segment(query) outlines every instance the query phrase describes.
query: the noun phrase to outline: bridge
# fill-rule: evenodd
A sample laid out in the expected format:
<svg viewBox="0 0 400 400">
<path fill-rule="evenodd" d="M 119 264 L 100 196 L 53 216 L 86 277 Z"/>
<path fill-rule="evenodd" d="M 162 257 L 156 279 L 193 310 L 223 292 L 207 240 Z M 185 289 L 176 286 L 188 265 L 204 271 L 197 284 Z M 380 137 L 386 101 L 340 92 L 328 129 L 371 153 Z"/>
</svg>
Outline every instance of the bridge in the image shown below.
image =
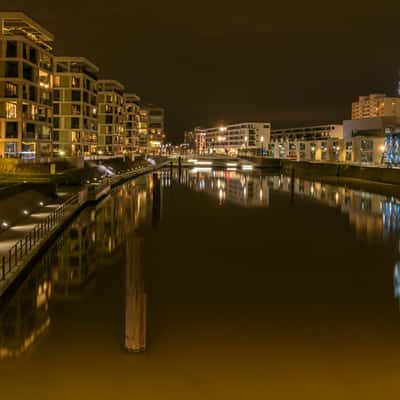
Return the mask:
<svg viewBox="0 0 400 400">
<path fill-rule="evenodd" d="M 253 156 L 247 156 L 233 157 L 217 155 L 192 155 L 188 156 L 184 156 L 174 157 L 169 160 L 175 166 L 197 168 L 201 170 L 213 168 L 224 168 L 224 169 L 248 171 L 257 168 L 268 168 L 279 169 L 281 168 L 281 164 L 280 160 Z"/>
</svg>

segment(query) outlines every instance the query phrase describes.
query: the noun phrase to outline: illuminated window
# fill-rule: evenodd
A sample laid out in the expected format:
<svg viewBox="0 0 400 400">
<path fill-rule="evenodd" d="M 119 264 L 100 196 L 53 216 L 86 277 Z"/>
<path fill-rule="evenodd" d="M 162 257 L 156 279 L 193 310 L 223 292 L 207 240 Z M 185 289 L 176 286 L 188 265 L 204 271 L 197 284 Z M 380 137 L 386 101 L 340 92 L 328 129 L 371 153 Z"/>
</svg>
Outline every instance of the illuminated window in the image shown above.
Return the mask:
<svg viewBox="0 0 400 400">
<path fill-rule="evenodd" d="M 6 91 L 5 96 L 8 97 L 17 97 L 17 91 L 18 87 L 17 84 L 11 83 L 12 82 L 7 82 L 6 85 Z"/>
<path fill-rule="evenodd" d="M 17 107 L 16 103 L 11 102 L 7 102 L 6 105 L 6 118 L 12 119 L 16 119 L 17 117 Z"/>
<path fill-rule="evenodd" d="M 55 76 L 54 79 L 54 87 L 60 87 L 60 76 Z"/>
</svg>

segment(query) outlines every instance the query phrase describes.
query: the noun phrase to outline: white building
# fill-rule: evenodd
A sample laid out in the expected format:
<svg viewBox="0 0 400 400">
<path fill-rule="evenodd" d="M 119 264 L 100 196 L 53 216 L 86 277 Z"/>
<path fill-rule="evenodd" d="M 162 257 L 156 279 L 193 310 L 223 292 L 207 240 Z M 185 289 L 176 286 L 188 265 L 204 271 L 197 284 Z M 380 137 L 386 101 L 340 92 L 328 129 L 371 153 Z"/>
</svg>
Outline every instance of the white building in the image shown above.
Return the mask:
<svg viewBox="0 0 400 400">
<path fill-rule="evenodd" d="M 196 139 L 199 153 L 216 154 L 237 154 L 239 151 L 244 153 L 249 152 L 253 153 L 262 152 L 266 147 L 270 140 L 271 124 L 266 122 L 247 122 L 224 126 L 220 126 L 206 129 L 198 128 L 195 129 Z"/>
<path fill-rule="evenodd" d="M 305 127 L 278 129 L 271 130 L 271 140 L 267 147 L 267 155 L 273 158 L 297 160 L 298 161 L 332 161 L 336 162 L 345 160 L 343 133 L 343 125 L 327 124 L 329 125 L 322 125 Z"/>
<path fill-rule="evenodd" d="M 388 97 L 384 94 L 371 94 L 368 96 L 360 96 L 358 101 L 352 103 L 352 120 L 378 117 L 391 116 L 396 116 L 400 117 L 400 97 Z"/>
</svg>

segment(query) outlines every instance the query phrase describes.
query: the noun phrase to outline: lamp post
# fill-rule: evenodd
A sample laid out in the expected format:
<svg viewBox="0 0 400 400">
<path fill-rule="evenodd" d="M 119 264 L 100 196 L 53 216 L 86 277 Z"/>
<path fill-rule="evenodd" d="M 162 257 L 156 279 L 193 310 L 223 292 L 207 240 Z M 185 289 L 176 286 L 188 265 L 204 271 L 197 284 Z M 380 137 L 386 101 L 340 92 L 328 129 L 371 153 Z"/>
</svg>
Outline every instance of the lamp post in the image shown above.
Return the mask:
<svg viewBox="0 0 400 400">
<path fill-rule="evenodd" d="M 261 157 L 263 157 L 264 153 L 263 155 L 264 144 L 264 140 L 265 140 L 264 136 L 262 136 L 260 137 L 261 147 Z"/>
</svg>

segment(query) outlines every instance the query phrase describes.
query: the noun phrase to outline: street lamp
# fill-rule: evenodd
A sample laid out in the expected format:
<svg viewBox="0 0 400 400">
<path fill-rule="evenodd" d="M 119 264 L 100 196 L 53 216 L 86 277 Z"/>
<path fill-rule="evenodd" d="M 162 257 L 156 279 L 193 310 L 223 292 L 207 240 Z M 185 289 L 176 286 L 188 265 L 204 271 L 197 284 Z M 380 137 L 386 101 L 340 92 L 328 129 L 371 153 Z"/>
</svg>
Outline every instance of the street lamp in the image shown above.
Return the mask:
<svg viewBox="0 0 400 400">
<path fill-rule="evenodd" d="M 263 136 L 260 137 L 261 147 L 261 156 L 263 156 L 263 152 L 264 144 L 265 137 Z"/>
</svg>

